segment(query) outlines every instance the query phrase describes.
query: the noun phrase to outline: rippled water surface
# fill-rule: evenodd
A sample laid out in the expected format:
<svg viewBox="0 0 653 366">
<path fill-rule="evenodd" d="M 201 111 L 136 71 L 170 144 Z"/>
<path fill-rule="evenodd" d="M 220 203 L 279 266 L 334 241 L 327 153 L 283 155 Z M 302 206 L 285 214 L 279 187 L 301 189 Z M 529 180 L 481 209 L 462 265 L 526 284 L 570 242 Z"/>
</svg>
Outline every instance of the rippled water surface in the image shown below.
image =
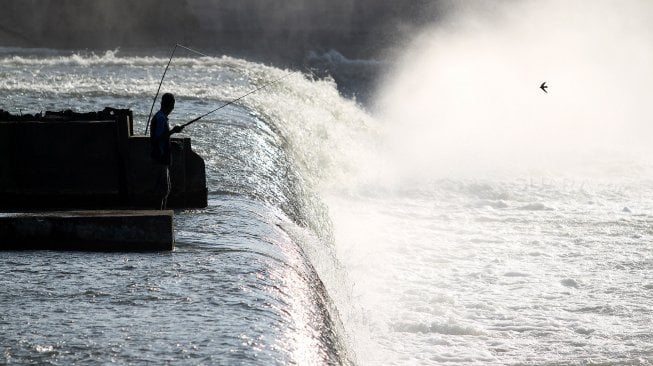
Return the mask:
<svg viewBox="0 0 653 366">
<path fill-rule="evenodd" d="M 340 96 L 333 81 L 293 72 L 286 79 L 201 121 L 184 131 L 206 163 L 209 204 L 208 208 L 175 212 L 176 249 L 171 253 L 126 254 L 35 252 L 0 252 L 0 363 L 30 364 L 117 363 L 232 364 L 501 365 L 650 365 L 653 359 L 651 323 L 653 311 L 652 240 L 653 185 L 650 155 L 629 151 L 556 156 L 575 169 L 500 170 L 485 153 L 493 146 L 486 143 L 478 157 L 462 154 L 470 145 L 451 143 L 430 129 L 430 122 L 400 118 L 395 125 L 377 118 L 353 101 Z M 153 93 L 167 58 L 125 55 L 118 52 L 72 54 L 49 50 L 5 50 L 0 55 L 0 91 L 5 109 L 15 113 L 72 108 L 78 111 L 97 110 L 109 106 L 134 110 L 137 131 L 142 133 Z M 177 125 L 281 76 L 287 71 L 228 57 L 181 57 L 173 62 L 163 89 L 177 95 L 177 106 L 170 119 Z M 472 164 L 471 175 L 446 174 Z M 393 145 L 393 138 L 407 137 L 405 146 Z"/>
</svg>

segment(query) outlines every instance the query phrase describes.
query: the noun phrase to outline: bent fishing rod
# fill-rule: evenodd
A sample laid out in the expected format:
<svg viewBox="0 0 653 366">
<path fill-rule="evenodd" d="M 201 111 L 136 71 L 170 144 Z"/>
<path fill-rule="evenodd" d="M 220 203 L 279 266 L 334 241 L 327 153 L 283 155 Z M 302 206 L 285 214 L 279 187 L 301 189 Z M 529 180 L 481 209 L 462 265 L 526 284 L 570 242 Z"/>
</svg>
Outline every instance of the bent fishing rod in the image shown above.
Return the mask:
<svg viewBox="0 0 653 366">
<path fill-rule="evenodd" d="M 153 100 L 150 112 L 146 121 L 146 127 L 145 134 L 147 134 L 151 117 L 152 117 L 153 110 L 163 82 L 170 65 L 174 56 L 175 52 L 178 47 L 205 57 L 211 57 L 204 53 L 190 48 L 179 44 L 175 44 L 170 56 L 169 60 L 164 71 L 161 79 L 156 93 Z"/>
<path fill-rule="evenodd" d="M 146 121 L 146 127 L 145 134 L 147 134 L 151 118 L 156 101 L 160 92 L 161 87 L 177 48 L 181 48 L 205 57 L 212 57 L 204 53 L 179 44 L 175 44 L 161 79 L 156 93 L 154 97 L 150 112 Z M 182 129 L 191 124 L 229 105 L 234 103 L 243 98 L 260 90 L 278 82 L 291 74 L 291 72 L 287 72 L 285 75 L 256 89 L 249 92 L 233 100 L 224 104 L 219 107 L 184 124 L 178 127 Z"/>
<path fill-rule="evenodd" d="M 214 113 L 223 108 L 234 103 L 243 98 L 269 86 L 275 84 L 285 78 L 291 74 L 291 72 L 287 72 L 285 75 L 275 80 L 265 84 L 237 98 L 223 104 L 217 108 L 202 115 L 194 119 L 179 126 L 182 129 L 189 125 L 190 125 L 211 114 Z"/>
</svg>

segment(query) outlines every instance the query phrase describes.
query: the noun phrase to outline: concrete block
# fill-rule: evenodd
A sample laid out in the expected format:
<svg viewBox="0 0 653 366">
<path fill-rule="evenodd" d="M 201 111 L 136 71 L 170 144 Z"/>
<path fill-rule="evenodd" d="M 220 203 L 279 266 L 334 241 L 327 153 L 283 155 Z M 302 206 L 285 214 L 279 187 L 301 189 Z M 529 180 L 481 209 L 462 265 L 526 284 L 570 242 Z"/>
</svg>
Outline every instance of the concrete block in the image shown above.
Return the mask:
<svg viewBox="0 0 653 366">
<path fill-rule="evenodd" d="M 64 211 L 40 212 L 0 213 L 0 250 L 64 250 L 87 251 L 169 251 L 174 249 L 173 211 L 131 210 L 95 210 L 93 211 Z"/>
</svg>

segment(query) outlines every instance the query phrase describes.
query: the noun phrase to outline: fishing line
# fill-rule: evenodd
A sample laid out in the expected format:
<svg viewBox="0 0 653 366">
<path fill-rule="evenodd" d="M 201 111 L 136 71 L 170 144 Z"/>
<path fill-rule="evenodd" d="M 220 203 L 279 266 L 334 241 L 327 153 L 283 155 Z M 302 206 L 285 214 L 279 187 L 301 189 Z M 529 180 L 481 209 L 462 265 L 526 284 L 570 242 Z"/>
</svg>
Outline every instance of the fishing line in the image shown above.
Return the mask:
<svg viewBox="0 0 653 366">
<path fill-rule="evenodd" d="M 161 87 L 174 55 L 177 48 L 182 48 L 186 50 L 206 57 L 211 57 L 206 54 L 198 51 L 176 43 L 171 53 L 170 58 L 164 71 L 161 79 L 156 93 L 154 97 L 150 112 L 146 121 L 146 127 L 145 134 L 147 135 L 149 124 L 157 98 L 160 92 Z"/>
<path fill-rule="evenodd" d="M 237 98 L 223 104 L 217 108 L 202 115 L 188 122 L 183 124 L 180 126 L 182 129 L 191 124 L 227 106 L 236 102 L 241 99 L 262 89 L 278 82 L 290 75 L 291 75 L 291 72 L 287 72 L 286 74 L 279 78 L 271 82 L 265 84 Z"/>
<path fill-rule="evenodd" d="M 217 108 L 206 113 L 194 119 L 179 126 L 182 129 L 203 118 L 246 97 L 260 90 L 276 83 L 289 76 L 293 72 L 287 72 L 285 75 L 261 86 L 241 96 L 223 104 Z M 212 57 L 201 52 L 179 44 L 176 44 L 172 50 L 170 58 L 162 76 L 160 83 L 154 98 L 146 124 L 145 134 L 147 134 L 149 126 L 149 122 L 164 79 L 177 48 L 181 48 L 205 57 Z"/>
</svg>

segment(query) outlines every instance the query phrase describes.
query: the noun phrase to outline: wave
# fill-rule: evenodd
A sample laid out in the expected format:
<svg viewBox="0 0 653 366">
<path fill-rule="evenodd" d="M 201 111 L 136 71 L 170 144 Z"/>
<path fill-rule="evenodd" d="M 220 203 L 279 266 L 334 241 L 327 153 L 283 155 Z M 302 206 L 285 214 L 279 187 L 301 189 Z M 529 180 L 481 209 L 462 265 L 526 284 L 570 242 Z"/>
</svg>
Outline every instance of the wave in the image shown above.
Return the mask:
<svg viewBox="0 0 653 366">
<path fill-rule="evenodd" d="M 400 322 L 392 325 L 393 330 L 398 332 L 417 333 L 434 333 L 448 335 L 466 335 L 481 336 L 485 334 L 485 333 L 473 327 L 456 324 L 448 323 L 426 322 L 428 323 L 416 322 Z"/>
<path fill-rule="evenodd" d="M 519 207 L 519 210 L 532 211 L 553 211 L 554 209 L 545 205 L 546 204 L 540 203 L 531 203 Z"/>
<path fill-rule="evenodd" d="M 129 66 L 153 66 L 164 65 L 168 62 L 169 58 L 150 56 L 123 56 L 119 55 L 121 49 L 108 50 L 98 53 L 92 51 L 88 52 L 74 51 L 65 51 L 53 49 L 30 49 L 5 47 L 0 49 L 0 65 L 15 66 L 15 65 L 38 66 L 42 65 L 47 66 L 63 65 L 82 66 L 101 66 L 106 65 Z M 175 56 L 173 60 L 175 65 L 184 66 L 209 66 L 214 65 L 219 62 L 226 67 L 237 67 L 242 66 L 243 60 L 225 55 L 213 57 L 212 56 L 194 57 Z"/>
</svg>

